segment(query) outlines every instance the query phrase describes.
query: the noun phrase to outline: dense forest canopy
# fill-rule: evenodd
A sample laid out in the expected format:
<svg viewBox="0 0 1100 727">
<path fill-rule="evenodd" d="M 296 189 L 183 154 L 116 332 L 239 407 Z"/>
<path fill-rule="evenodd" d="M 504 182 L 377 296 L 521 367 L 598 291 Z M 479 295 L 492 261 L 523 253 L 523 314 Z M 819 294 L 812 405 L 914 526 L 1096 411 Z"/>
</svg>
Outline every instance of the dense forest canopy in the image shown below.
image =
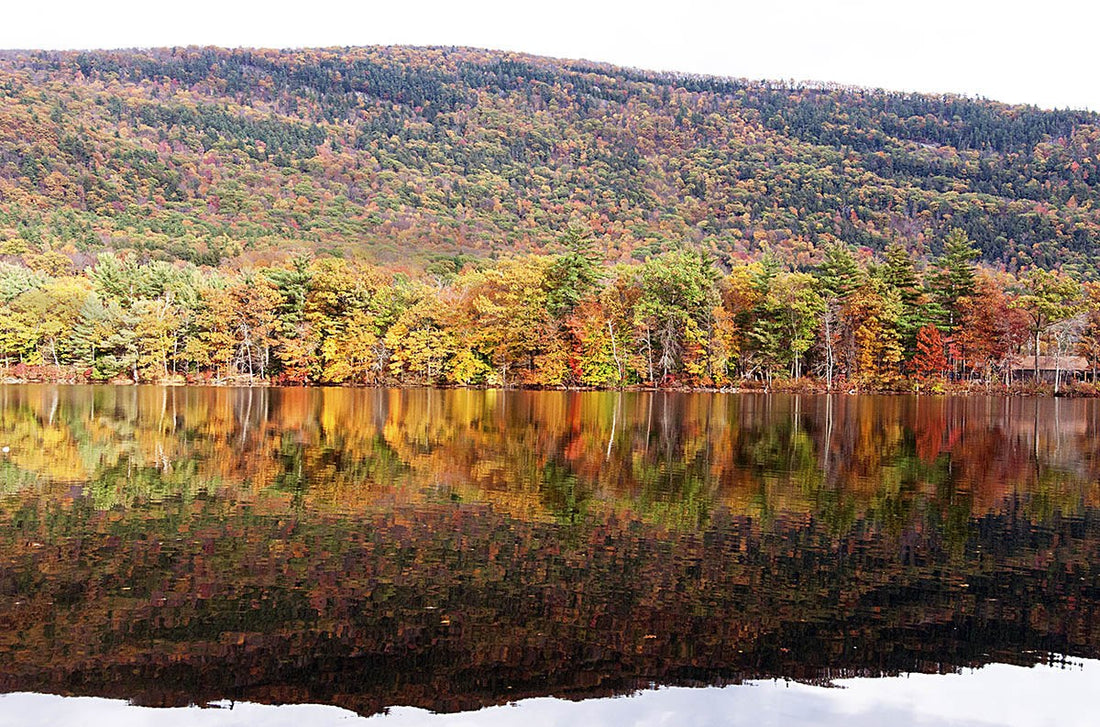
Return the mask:
<svg viewBox="0 0 1100 727">
<path fill-rule="evenodd" d="M 965 230 L 988 263 L 1009 268 L 1089 264 L 1097 260 L 1100 133 L 1097 114 L 1005 105 L 977 99 L 678 75 L 472 49 L 390 47 L 283 51 L 202 48 L 84 52 L 8 52 L 0 55 L 0 252 L 13 261 L 56 251 L 81 266 L 99 249 L 133 250 L 148 258 L 212 264 L 277 256 L 289 249 L 370 257 L 374 262 L 425 261 L 425 251 L 476 254 L 542 250 L 572 224 L 592 229 L 610 262 L 642 260 L 677 243 L 691 243 L 723 262 L 757 256 L 765 247 L 796 268 L 808 265 L 834 240 L 879 251 L 894 241 L 917 255 L 936 254 L 949 229 Z"/>
</svg>

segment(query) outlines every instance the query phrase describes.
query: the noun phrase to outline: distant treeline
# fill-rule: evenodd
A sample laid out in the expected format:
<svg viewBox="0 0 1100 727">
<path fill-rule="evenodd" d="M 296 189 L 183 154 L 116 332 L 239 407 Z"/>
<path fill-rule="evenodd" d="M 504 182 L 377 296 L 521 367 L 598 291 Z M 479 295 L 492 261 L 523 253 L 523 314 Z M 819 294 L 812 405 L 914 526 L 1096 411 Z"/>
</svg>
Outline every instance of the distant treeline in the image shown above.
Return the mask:
<svg viewBox="0 0 1100 727">
<path fill-rule="evenodd" d="M 519 256 L 491 262 L 459 257 L 439 257 L 416 276 L 339 258 L 293 257 L 280 264 L 241 270 L 152 261 L 106 253 L 80 274 L 50 273 L 40 259 L 36 268 L 0 262 L 0 359 L 13 377 L 80 380 L 276 382 L 288 384 L 558 386 L 618 387 L 635 385 L 709 387 L 770 386 L 788 380 L 835 389 L 900 390 L 939 388 L 949 382 L 1007 383 L 1023 357 L 1038 353 L 1060 363 L 1082 355 L 1094 372 L 1100 362 L 1100 284 L 1033 267 L 1017 276 L 977 268 L 978 252 L 961 230 L 947 235 L 942 255 L 920 268 L 898 244 L 876 258 L 840 244 L 828 246 L 815 267 L 794 271 L 767 254 L 758 262 L 722 267 L 700 250 L 682 247 L 633 265 L 608 266 L 596 256 L 593 238 L 573 228 L 561 237 L 558 254 Z"/>
</svg>

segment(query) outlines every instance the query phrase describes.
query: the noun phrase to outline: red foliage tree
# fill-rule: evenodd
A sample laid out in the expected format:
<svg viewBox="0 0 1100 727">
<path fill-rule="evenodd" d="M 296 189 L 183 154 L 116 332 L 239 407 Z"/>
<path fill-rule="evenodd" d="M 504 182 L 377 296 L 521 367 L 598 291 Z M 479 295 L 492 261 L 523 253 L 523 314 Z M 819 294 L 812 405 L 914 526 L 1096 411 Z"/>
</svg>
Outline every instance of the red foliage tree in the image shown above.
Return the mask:
<svg viewBox="0 0 1100 727">
<path fill-rule="evenodd" d="M 942 379 L 943 374 L 947 367 L 947 361 L 944 351 L 944 341 L 939 331 L 934 325 L 926 324 L 918 332 L 916 344 L 916 352 L 910 364 L 913 375 L 921 382 L 927 382 Z"/>
</svg>

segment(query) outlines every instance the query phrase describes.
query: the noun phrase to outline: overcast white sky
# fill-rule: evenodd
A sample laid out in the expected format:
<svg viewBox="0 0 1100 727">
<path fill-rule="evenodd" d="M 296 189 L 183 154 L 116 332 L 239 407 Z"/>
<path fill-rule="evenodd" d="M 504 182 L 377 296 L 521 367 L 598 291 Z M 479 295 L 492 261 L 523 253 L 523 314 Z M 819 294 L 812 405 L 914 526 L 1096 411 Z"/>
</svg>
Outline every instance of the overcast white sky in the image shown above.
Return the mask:
<svg viewBox="0 0 1100 727">
<path fill-rule="evenodd" d="M 197 45 L 285 47 L 388 44 L 467 45 L 609 62 L 652 69 L 771 79 L 822 80 L 903 90 L 951 92 L 1043 106 L 1100 109 L 1097 43 L 1100 3 L 1089 0 L 914 0 L 761 0 L 757 2 L 701 0 L 602 2 L 598 0 L 405 0 L 303 0 L 294 3 L 283 0 L 59 0 L 32 2 L 8 0 L 0 13 L 0 48 L 104 48 Z"/>
</svg>

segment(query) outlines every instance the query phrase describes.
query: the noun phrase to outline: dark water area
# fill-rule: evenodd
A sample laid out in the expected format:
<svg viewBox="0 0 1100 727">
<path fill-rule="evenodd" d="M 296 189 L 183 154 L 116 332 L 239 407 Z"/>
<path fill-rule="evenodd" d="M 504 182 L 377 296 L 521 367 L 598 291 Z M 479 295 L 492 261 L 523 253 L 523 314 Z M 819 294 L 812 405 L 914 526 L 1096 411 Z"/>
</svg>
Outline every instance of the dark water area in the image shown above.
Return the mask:
<svg viewBox="0 0 1100 727">
<path fill-rule="evenodd" d="M 852 679 L 872 690 L 900 674 L 949 674 L 994 664 L 1048 669 L 1057 681 L 1059 664 L 1100 659 L 1100 404 L 1097 400 L 420 390 L 131 388 L 0 385 L 0 692 L 106 697 L 155 708 L 224 703 L 329 705 L 367 716 L 398 706 L 448 713 L 542 697 L 593 700 L 659 687 L 719 687 L 775 678 L 813 687 Z"/>
</svg>

